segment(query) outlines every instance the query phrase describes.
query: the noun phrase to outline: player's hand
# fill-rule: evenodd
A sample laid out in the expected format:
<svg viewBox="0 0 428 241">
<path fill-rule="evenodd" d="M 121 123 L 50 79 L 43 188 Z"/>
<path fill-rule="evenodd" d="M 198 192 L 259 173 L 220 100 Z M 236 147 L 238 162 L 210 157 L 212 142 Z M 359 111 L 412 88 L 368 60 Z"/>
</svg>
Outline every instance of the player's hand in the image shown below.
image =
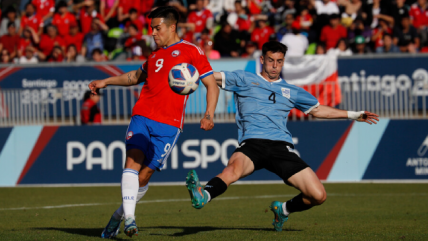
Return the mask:
<svg viewBox="0 0 428 241">
<path fill-rule="evenodd" d="M 365 122 L 371 125 L 372 124 L 377 124 L 379 116 L 377 114 L 366 111 L 365 112 L 365 113 L 360 115 L 360 117 L 356 120 L 360 122 Z"/>
<path fill-rule="evenodd" d="M 96 94 L 97 89 L 105 88 L 107 85 L 104 80 L 94 80 L 96 81 L 92 81 L 88 86 L 92 93 L 92 94 L 96 95 L 97 93 Z"/>
<path fill-rule="evenodd" d="M 213 129 L 214 125 L 213 118 L 209 113 L 209 112 L 205 114 L 204 118 L 202 118 L 200 124 L 201 122 L 201 124 L 200 128 L 207 131 Z"/>
</svg>

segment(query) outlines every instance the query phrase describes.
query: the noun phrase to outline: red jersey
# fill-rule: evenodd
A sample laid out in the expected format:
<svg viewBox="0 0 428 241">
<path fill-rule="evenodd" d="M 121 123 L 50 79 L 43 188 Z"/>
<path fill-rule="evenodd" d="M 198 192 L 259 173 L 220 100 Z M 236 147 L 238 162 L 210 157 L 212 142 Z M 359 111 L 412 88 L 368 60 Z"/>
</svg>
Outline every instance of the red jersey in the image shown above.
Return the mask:
<svg viewBox="0 0 428 241">
<path fill-rule="evenodd" d="M 70 35 L 65 36 L 63 40 L 64 40 L 66 48 L 73 44 L 76 46 L 78 52 L 80 52 L 83 42 L 84 35 L 82 33 L 78 33 L 74 36 Z"/>
<path fill-rule="evenodd" d="M 99 109 L 96 103 L 90 99 L 88 99 L 82 104 L 81 113 L 81 123 L 84 124 L 92 123 L 97 124 L 101 124 L 101 114 Z"/>
<path fill-rule="evenodd" d="M 10 54 L 14 52 L 18 49 L 19 42 L 20 40 L 20 36 L 17 34 L 13 36 L 7 34 L 0 37 L 0 42 L 3 46 L 4 49 L 7 49 Z"/>
<path fill-rule="evenodd" d="M 132 115 L 140 115 L 155 121 L 180 128 L 184 127 L 183 126 L 186 102 L 189 96 L 185 95 L 180 95 L 173 92 L 169 86 L 168 81 L 169 72 L 173 66 L 182 63 L 188 63 L 193 65 L 198 71 L 202 79 L 214 73 L 206 57 L 201 49 L 186 41 L 180 39 L 180 41 L 165 48 L 159 48 L 151 53 L 147 61 L 141 66 L 141 70 L 147 73 L 147 79 L 142 89 L 140 96 L 133 109 Z"/>
<path fill-rule="evenodd" d="M 380 34 L 375 41 L 375 45 L 376 49 L 378 47 L 382 47 L 384 44 L 383 40 L 383 36 L 386 34 L 384 32 Z M 377 28 L 375 29 L 373 29 L 373 31 L 372 36 L 376 35 L 380 30 Z M 392 34 L 392 31 L 389 27 L 386 33 L 391 34 Z"/>
<path fill-rule="evenodd" d="M 258 48 L 261 49 L 262 49 L 263 44 L 269 41 L 269 39 L 270 35 L 275 33 L 274 29 L 270 27 L 266 27 L 262 29 L 260 28 L 255 28 L 252 33 L 251 36 L 251 41 L 255 42 L 258 44 Z"/>
<path fill-rule="evenodd" d="M 53 0 L 32 0 L 32 4 L 35 6 L 36 10 L 36 14 L 42 17 L 46 16 L 47 15 L 51 12 L 54 12 L 55 10 L 55 1 Z"/>
<path fill-rule="evenodd" d="M 32 15 L 31 17 L 27 17 L 25 14 L 23 17 L 22 15 L 20 26 L 21 29 L 25 29 L 27 26 L 31 28 L 37 33 L 40 30 L 38 29 L 44 26 L 43 21 L 41 16 L 37 15 Z"/>
<path fill-rule="evenodd" d="M 32 40 L 28 39 L 21 38 L 18 45 L 18 49 L 20 52 L 21 50 L 23 54 L 27 46 L 33 45 L 33 44 Z"/>
<path fill-rule="evenodd" d="M 253 21 L 249 15 L 244 15 L 246 16 L 238 16 L 238 18 L 236 22 L 237 27 L 238 25 L 238 30 L 241 31 L 248 31 L 250 28 Z"/>
<path fill-rule="evenodd" d="M 129 11 L 131 8 L 135 8 L 139 13 L 140 7 L 140 3 L 139 1 L 131 0 L 120 0 L 119 7 L 120 8 L 122 8 L 122 13 L 125 14 L 129 13 Z"/>
<path fill-rule="evenodd" d="M 92 13 L 88 14 L 86 8 L 87 7 L 82 7 L 80 11 L 80 16 L 81 32 L 84 34 L 86 34 L 90 32 L 91 30 L 91 24 L 93 19 L 96 18 L 100 19 L 100 21 L 104 23 L 104 19 L 103 18 L 96 10 L 92 11 Z"/>
<path fill-rule="evenodd" d="M 62 37 L 69 35 L 69 28 L 71 23 L 76 23 L 76 19 L 74 15 L 70 13 L 66 13 L 63 17 L 59 14 L 55 14 L 52 21 L 52 24 L 57 27 L 59 35 Z"/>
<path fill-rule="evenodd" d="M 131 36 L 126 40 L 124 46 L 127 47 L 133 47 L 137 41 L 142 40 L 142 39 L 141 35 L 137 35 L 132 37 Z"/>
<path fill-rule="evenodd" d="M 39 49 L 47 56 L 49 56 L 55 46 L 55 42 L 57 42 L 61 47 L 65 47 L 65 44 L 62 38 L 58 36 L 57 36 L 53 39 L 51 39 L 48 35 L 44 34 L 45 35 L 42 35 L 39 46 Z"/>
<path fill-rule="evenodd" d="M 347 32 L 346 28 L 340 25 L 338 25 L 336 29 L 333 29 L 330 25 L 326 25 L 321 31 L 320 40 L 321 41 L 325 42 L 327 51 L 328 50 L 332 48 L 335 48 L 338 41 L 342 38 L 346 38 L 347 36 Z"/>
<path fill-rule="evenodd" d="M 419 28 L 421 26 L 428 26 L 428 9 L 423 9 L 416 3 L 412 5 L 410 10 L 409 13 L 410 16 L 413 21 L 412 23 L 415 28 Z"/>
<path fill-rule="evenodd" d="M 188 16 L 188 20 L 187 22 L 196 24 L 195 25 L 195 28 L 194 32 L 197 33 L 201 33 L 204 28 L 205 30 L 207 21 L 209 18 L 213 18 L 213 16 L 210 10 L 206 9 L 204 9 L 200 11 L 195 11 L 191 12 Z"/>
</svg>

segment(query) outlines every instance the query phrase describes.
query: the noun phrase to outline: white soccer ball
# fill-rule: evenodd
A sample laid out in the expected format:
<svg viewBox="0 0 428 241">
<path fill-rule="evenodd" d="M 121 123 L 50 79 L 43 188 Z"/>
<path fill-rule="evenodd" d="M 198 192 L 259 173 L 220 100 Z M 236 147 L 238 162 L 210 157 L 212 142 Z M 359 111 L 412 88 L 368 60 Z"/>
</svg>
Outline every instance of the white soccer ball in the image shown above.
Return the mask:
<svg viewBox="0 0 428 241">
<path fill-rule="evenodd" d="M 198 71 L 193 65 L 186 63 L 182 63 L 177 65 L 176 65 L 170 70 L 169 75 L 169 85 L 172 90 L 176 93 L 182 95 L 187 95 L 192 93 L 198 88 L 200 80 Z"/>
</svg>

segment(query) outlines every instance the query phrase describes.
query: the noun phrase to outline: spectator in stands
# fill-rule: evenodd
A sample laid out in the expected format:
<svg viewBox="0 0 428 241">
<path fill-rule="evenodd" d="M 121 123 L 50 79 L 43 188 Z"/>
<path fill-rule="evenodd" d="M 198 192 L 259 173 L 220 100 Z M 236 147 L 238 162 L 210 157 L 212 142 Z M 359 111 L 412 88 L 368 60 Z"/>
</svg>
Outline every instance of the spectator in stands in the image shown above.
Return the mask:
<svg viewBox="0 0 428 241">
<path fill-rule="evenodd" d="M 339 40 L 336 46 L 336 48 L 332 49 L 329 50 L 328 53 L 332 53 L 336 55 L 337 56 L 350 56 L 353 54 L 351 49 L 349 47 L 349 42 L 347 39 L 343 38 Z"/>
<path fill-rule="evenodd" d="M 79 15 L 80 19 L 81 31 L 84 35 L 90 32 L 91 30 L 91 24 L 94 18 L 95 19 L 99 19 L 100 22 L 104 23 L 104 20 L 101 15 L 97 12 L 94 0 L 86 0 L 81 3 L 77 4 L 76 3 L 77 8 L 81 10 Z"/>
<path fill-rule="evenodd" d="M 383 46 L 383 36 L 386 34 L 392 35 L 392 30 L 389 25 L 388 22 L 383 19 L 379 19 L 379 24 L 377 28 L 373 29 L 373 34 L 371 39 L 375 46 L 375 50 L 376 49 Z"/>
<path fill-rule="evenodd" d="M 61 48 L 61 52 L 63 53 L 65 49 L 65 43 L 63 39 L 59 36 L 58 37 L 58 32 L 56 27 L 52 25 L 48 25 L 50 26 L 47 26 L 47 34 L 43 34 L 40 41 L 39 48 L 43 53 L 44 55 L 48 57 L 52 55 L 52 52 L 55 47 L 59 47 Z"/>
<path fill-rule="evenodd" d="M 300 33 L 300 23 L 295 21 L 292 25 L 292 29 L 293 33 L 289 33 L 284 36 L 281 41 L 281 43 L 282 43 L 288 47 L 287 56 L 302 56 L 304 55 L 309 43 L 306 37 Z"/>
<path fill-rule="evenodd" d="M 20 38 L 18 34 L 17 35 L 17 30 L 14 22 L 9 22 L 7 28 L 9 33 L 0 37 L 0 51 L 4 49 L 7 49 L 9 56 L 11 60 L 15 58 L 17 55 L 18 46 L 20 41 Z"/>
<path fill-rule="evenodd" d="M 117 11 L 119 4 L 120 0 L 101 0 L 100 3 L 100 13 L 109 28 L 111 28 L 119 26 L 119 22 L 117 18 Z M 140 2 L 144 2 L 147 0 L 144 0 Z"/>
<path fill-rule="evenodd" d="M 213 49 L 213 42 L 211 41 L 207 41 L 205 42 L 204 43 L 204 49 L 203 47 L 204 52 L 208 59 L 213 60 L 220 59 L 220 53 L 216 50 Z"/>
<path fill-rule="evenodd" d="M 64 37 L 64 41 L 67 49 L 72 45 L 74 45 L 76 48 L 78 53 L 81 53 L 82 46 L 83 42 L 84 36 L 79 30 L 77 23 L 74 22 L 70 24 L 69 29 L 69 34 Z"/>
<path fill-rule="evenodd" d="M 238 38 L 238 33 L 235 29 L 234 31 L 231 26 L 226 21 L 221 29 L 214 37 L 214 49 L 218 51 L 222 57 L 239 57 L 239 51 L 238 53 L 239 45 L 237 44 Z"/>
<path fill-rule="evenodd" d="M 283 36 L 288 33 L 292 33 L 292 27 L 291 29 L 292 24 L 294 21 L 294 16 L 291 14 L 287 14 L 285 18 L 284 24 L 277 32 L 277 37 L 278 39 L 282 39 Z"/>
<path fill-rule="evenodd" d="M 345 10 L 342 15 L 342 23 L 343 23 L 349 22 L 349 24 L 359 16 L 362 17 L 365 26 L 369 26 L 372 22 L 373 16 L 372 12 L 372 8 L 366 3 L 365 3 L 361 0 L 338 0 L 337 3 L 345 9 Z"/>
<path fill-rule="evenodd" d="M 42 17 L 36 14 L 35 6 L 33 4 L 29 3 L 26 6 L 25 10 L 25 14 L 22 16 L 21 21 L 19 33 L 20 36 L 24 30 L 27 26 L 33 29 L 37 32 L 39 36 L 42 34 L 44 25 Z"/>
<path fill-rule="evenodd" d="M 325 43 L 321 42 L 317 44 L 315 54 L 318 55 L 323 55 L 327 53 L 325 52 L 327 52 Z"/>
<path fill-rule="evenodd" d="M 100 31 L 100 27 L 103 31 L 108 31 L 108 26 L 99 20 L 99 19 L 96 18 L 92 20 L 91 27 L 91 31 L 85 35 L 85 36 L 83 41 L 84 45 L 82 48 L 82 55 L 86 57 L 87 59 L 91 59 L 93 55 L 94 54 L 92 54 L 95 49 L 100 49 L 102 53 L 104 49 L 104 40 L 103 33 Z"/>
<path fill-rule="evenodd" d="M 108 60 L 107 57 L 103 54 L 102 50 L 103 49 L 97 48 L 92 51 L 91 56 L 92 61 L 99 62 L 103 62 Z"/>
<path fill-rule="evenodd" d="M 63 38 L 65 38 L 69 33 L 70 25 L 72 24 L 76 24 L 76 21 L 77 22 L 75 17 L 72 13 L 68 12 L 68 8 L 67 5 L 65 1 L 60 1 L 57 5 L 57 13 L 55 13 L 52 21 L 52 25 L 54 25 L 58 30 L 59 35 Z"/>
<path fill-rule="evenodd" d="M 410 17 L 408 15 L 404 15 L 403 17 L 402 15 L 401 25 L 395 27 L 393 31 L 393 38 L 394 44 L 399 46 L 401 51 L 402 50 L 409 47 L 412 52 L 413 50 L 414 49 L 418 49 L 420 45 L 420 40 L 418 36 L 416 28 L 411 25 Z M 411 45 L 413 46 L 408 46 Z"/>
<path fill-rule="evenodd" d="M 64 60 L 64 52 L 62 47 L 60 46 L 55 46 L 52 51 L 50 55 L 47 57 L 47 61 L 50 62 L 63 62 Z"/>
<path fill-rule="evenodd" d="M 372 30 L 369 26 L 365 26 L 364 23 L 363 18 L 359 16 L 353 21 L 353 22 L 349 28 L 348 33 L 348 39 L 353 40 L 354 40 L 356 36 L 362 36 L 369 41 L 372 35 Z"/>
<path fill-rule="evenodd" d="M 72 62 L 81 63 L 85 62 L 85 58 L 81 55 L 78 53 L 77 48 L 74 44 L 72 44 L 67 47 L 67 52 L 64 61 L 65 62 L 71 63 Z"/>
<path fill-rule="evenodd" d="M 428 41 L 428 4 L 427 0 L 417 0 L 417 3 L 413 4 L 409 12 L 411 18 L 411 22 L 418 32 L 420 36 L 421 44 L 422 42 L 421 46 L 424 46 Z"/>
<path fill-rule="evenodd" d="M 388 11 L 390 9 L 383 7 L 381 9 L 381 0 L 372 0 L 373 2 L 370 6 L 372 9 L 373 18 L 372 22 L 370 26 L 372 29 L 376 28 L 379 24 L 379 20 L 381 19 L 385 21 L 390 25 L 393 25 L 394 23 L 394 19 L 391 15 L 393 14 Z"/>
<path fill-rule="evenodd" d="M 309 13 L 309 11 L 307 7 L 303 7 L 305 8 L 302 8 L 300 14 L 295 18 L 295 22 L 297 23 L 300 30 L 305 36 L 308 36 L 309 29 L 312 25 L 313 21 L 312 17 Z"/>
<path fill-rule="evenodd" d="M 97 104 L 100 100 L 101 95 L 98 88 L 96 95 L 91 93 L 91 91 L 86 91 L 84 95 L 83 102 L 80 115 L 81 115 L 81 124 L 84 125 L 101 124 L 102 121 L 100 109 L 98 108 Z"/>
<path fill-rule="evenodd" d="M 227 19 L 228 23 L 236 30 L 240 32 L 245 31 L 248 35 L 250 31 L 250 30 L 253 20 L 249 14 L 248 14 L 246 9 L 243 8 L 241 0 L 236 0 L 235 3 L 235 11 L 228 14 Z"/>
<path fill-rule="evenodd" d="M 5 64 L 7 64 L 11 62 L 11 59 L 9 53 L 7 49 L 3 49 L 0 51 L 1 57 L 1 61 L 0 63 Z"/>
<path fill-rule="evenodd" d="M 255 23 L 257 26 L 253 31 L 251 34 L 251 41 L 255 42 L 258 44 L 258 48 L 261 49 L 264 43 L 268 41 L 271 34 L 275 34 L 275 32 L 273 28 L 267 25 L 266 20 L 267 22 L 267 16 L 260 15 L 256 17 L 255 18 L 256 22 Z"/>
<path fill-rule="evenodd" d="M 118 12 L 118 21 L 121 22 L 126 22 L 125 20 L 129 19 L 130 15 L 130 10 L 133 8 L 139 12 L 140 4 L 140 2 L 135 0 L 121 0 L 119 1 Z"/>
<path fill-rule="evenodd" d="M 255 58 L 260 56 L 261 55 L 261 51 L 259 50 L 257 50 L 257 46 L 255 42 L 249 41 L 248 43 L 247 41 L 245 48 L 245 52 L 240 56 L 242 57 Z"/>
<path fill-rule="evenodd" d="M 142 41 L 142 37 L 140 33 L 139 35 L 138 27 L 136 25 L 132 24 L 128 27 L 128 32 L 129 36 L 125 42 L 124 46 L 130 51 L 131 51 L 133 47 L 137 45 L 138 41 Z"/>
<path fill-rule="evenodd" d="M 9 22 L 14 22 L 16 27 L 19 27 L 20 25 L 20 19 L 18 18 L 16 10 L 13 6 L 9 6 L 6 10 L 5 13 L 5 17 L 1 20 L 0 31 L 0 36 L 4 35 L 8 33 L 8 29 L 7 27 Z"/>
<path fill-rule="evenodd" d="M 24 30 L 24 32 L 21 39 L 18 45 L 18 57 L 20 57 L 24 55 L 26 50 L 28 46 L 30 46 L 34 47 L 38 45 L 40 41 L 40 39 L 36 32 L 32 28 L 28 27 Z M 32 52 L 36 52 L 33 50 L 32 48 Z"/>
<path fill-rule="evenodd" d="M 200 37 L 196 39 L 196 45 L 200 47 L 202 50 L 205 46 L 205 43 L 209 41 L 211 41 L 210 35 L 210 31 L 208 29 L 204 29 L 202 32 Z"/>
<path fill-rule="evenodd" d="M 376 48 L 376 53 L 399 53 L 400 51 L 398 47 L 394 44 L 392 39 L 392 35 L 388 33 L 384 33 L 386 34 L 383 34 L 383 45 Z"/>
<path fill-rule="evenodd" d="M 29 45 L 30 46 L 27 46 L 23 52 L 25 53 L 23 55 L 18 60 L 20 64 L 34 64 L 38 63 L 38 59 L 36 58 L 34 54 L 35 52 L 35 48 L 33 46 Z"/>
<path fill-rule="evenodd" d="M 361 54 L 366 54 L 371 52 L 366 44 L 366 38 L 365 40 L 364 36 L 357 36 L 356 38 L 355 36 L 354 43 L 355 43 L 354 54 L 360 55 Z"/>
<path fill-rule="evenodd" d="M 402 40 L 398 42 L 398 47 L 401 53 L 416 53 L 417 51 L 414 44 L 413 45 L 410 41 L 404 40 Z"/>
<path fill-rule="evenodd" d="M 336 3 L 329 0 L 311 0 L 311 4 L 313 5 L 316 10 L 317 15 L 321 15 L 324 14 L 328 15 L 335 14 L 339 14 L 339 9 Z"/>
<path fill-rule="evenodd" d="M 200 36 L 202 31 L 206 28 L 208 29 L 212 29 L 213 25 L 213 16 L 210 10 L 204 8 L 204 1 L 202 0 L 196 0 L 196 7 L 195 11 L 190 12 L 188 16 L 187 21 L 189 23 L 193 23 L 195 26 L 194 32 L 195 38 L 199 37 Z"/>
<path fill-rule="evenodd" d="M 330 24 L 325 26 L 322 30 L 321 32 L 320 41 L 324 42 L 326 46 L 327 51 L 328 50 L 335 47 L 336 46 L 339 39 L 348 37 L 347 36 L 347 30 L 341 25 L 340 24 L 340 19 L 339 15 L 333 13 L 330 17 Z"/>
<path fill-rule="evenodd" d="M 141 1 L 140 8 L 140 13 L 141 15 L 145 15 L 150 12 L 154 5 L 155 0 L 141 0 L 140 3 Z"/>
<path fill-rule="evenodd" d="M 49 19 L 52 18 L 55 11 L 55 1 L 53 0 L 32 0 L 31 3 L 35 6 L 36 10 L 36 14 L 40 16 L 45 24 L 49 23 L 50 22 L 45 22 Z"/>
<path fill-rule="evenodd" d="M 406 0 L 396 0 L 392 8 L 392 15 L 394 19 L 394 23 L 395 25 L 399 25 L 401 22 L 401 20 L 402 16 L 409 15 L 409 7 L 405 5 Z"/>
<path fill-rule="evenodd" d="M 133 25 L 137 28 L 137 32 L 142 34 L 143 24 L 138 18 L 138 13 L 137 9 L 133 8 L 132 7 L 129 11 L 129 18 L 126 23 L 125 26 L 125 30 L 127 33 L 129 25 Z"/>
</svg>

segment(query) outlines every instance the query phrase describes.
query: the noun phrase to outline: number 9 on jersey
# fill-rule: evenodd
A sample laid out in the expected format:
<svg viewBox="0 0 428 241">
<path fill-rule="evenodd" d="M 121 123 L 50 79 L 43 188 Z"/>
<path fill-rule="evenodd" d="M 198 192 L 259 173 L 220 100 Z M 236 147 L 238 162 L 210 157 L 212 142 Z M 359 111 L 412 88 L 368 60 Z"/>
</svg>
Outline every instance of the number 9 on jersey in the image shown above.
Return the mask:
<svg viewBox="0 0 428 241">
<path fill-rule="evenodd" d="M 169 75 L 169 85 L 172 90 L 176 93 L 182 95 L 187 95 L 192 93 L 198 88 L 200 80 L 199 78 L 199 74 L 197 70 L 193 65 L 186 63 L 182 63 L 177 65 L 176 65 L 170 70 Z"/>
</svg>

